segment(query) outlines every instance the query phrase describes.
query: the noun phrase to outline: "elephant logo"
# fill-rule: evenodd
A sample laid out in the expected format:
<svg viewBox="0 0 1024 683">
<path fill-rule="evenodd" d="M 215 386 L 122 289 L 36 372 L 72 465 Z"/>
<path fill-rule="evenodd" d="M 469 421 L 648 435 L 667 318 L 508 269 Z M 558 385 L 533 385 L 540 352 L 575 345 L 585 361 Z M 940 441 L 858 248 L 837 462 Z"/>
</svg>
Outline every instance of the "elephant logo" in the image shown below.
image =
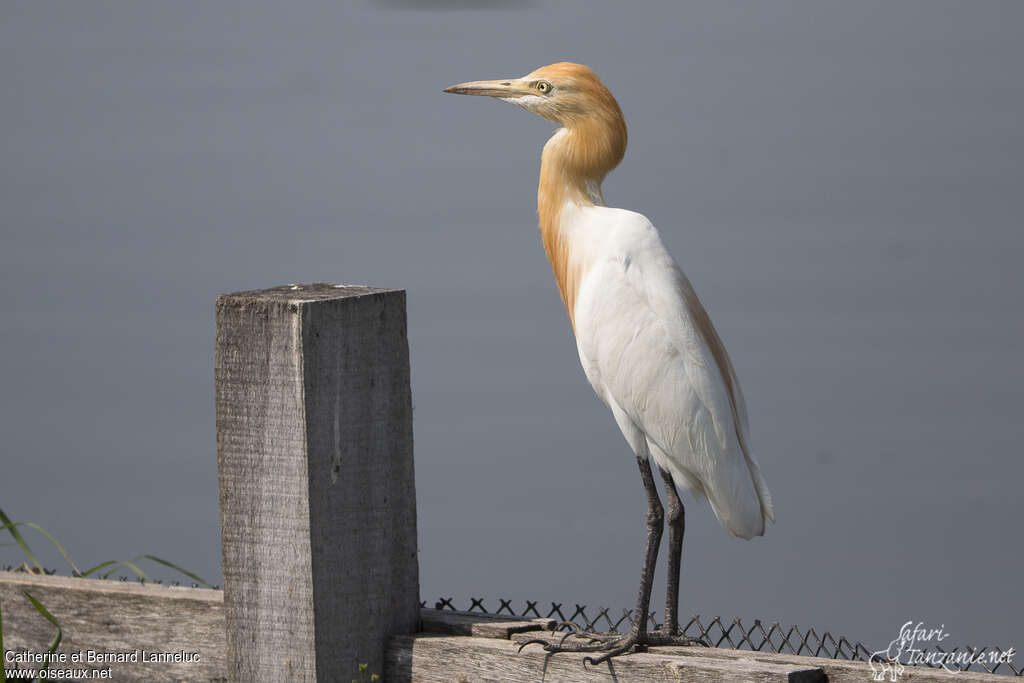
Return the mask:
<svg viewBox="0 0 1024 683">
<path fill-rule="evenodd" d="M 869 661 L 872 671 L 872 681 L 884 681 L 888 673 L 890 682 L 894 682 L 904 673 L 904 666 L 899 659 L 903 652 L 904 639 L 900 637 L 891 641 L 888 648 L 871 653 Z"/>
</svg>

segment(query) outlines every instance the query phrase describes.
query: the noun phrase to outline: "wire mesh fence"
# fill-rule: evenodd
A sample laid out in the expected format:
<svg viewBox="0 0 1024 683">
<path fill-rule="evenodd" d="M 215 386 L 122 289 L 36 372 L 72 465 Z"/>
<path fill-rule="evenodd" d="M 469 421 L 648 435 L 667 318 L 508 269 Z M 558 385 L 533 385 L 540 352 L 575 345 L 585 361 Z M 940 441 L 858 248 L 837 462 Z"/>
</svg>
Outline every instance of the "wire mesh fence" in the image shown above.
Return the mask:
<svg viewBox="0 0 1024 683">
<path fill-rule="evenodd" d="M 852 641 L 843 636 L 836 637 L 827 631 L 817 632 L 814 628 L 802 629 L 793 625 L 786 627 L 777 622 L 765 623 L 758 619 L 744 623 L 738 618 L 728 621 L 716 616 L 707 620 L 696 614 L 682 627 L 684 636 L 705 641 L 709 646 L 867 662 L 887 662 L 888 650 L 873 650 L 858 641 Z M 562 603 L 550 602 L 550 608 L 537 601 L 526 600 L 524 608 L 516 609 L 510 599 L 498 599 L 499 606 L 491 612 L 484 604 L 484 598 L 470 598 L 470 605 L 460 610 L 455 606 L 453 596 L 436 600 L 433 608 L 530 618 L 548 618 L 574 624 L 582 630 L 592 632 L 626 632 L 634 627 L 636 620 L 632 609 L 622 609 L 620 616 L 606 607 L 588 610 L 587 606 L 575 604 L 571 608 Z M 1024 677 L 1024 668 L 1007 661 L 987 663 L 986 653 L 1002 654 L 1002 650 L 991 647 L 959 647 L 946 650 L 937 645 L 937 653 L 952 655 L 947 659 L 946 668 L 951 670 L 995 673 Z M 647 617 L 648 628 L 653 630 L 661 626 L 652 611 Z M 942 668 L 942 664 L 923 662 L 919 665 L 930 668 Z M 558 630 L 569 630 L 569 626 L 562 624 Z M 420 606 L 427 607 L 427 602 L 423 601 Z"/>
</svg>

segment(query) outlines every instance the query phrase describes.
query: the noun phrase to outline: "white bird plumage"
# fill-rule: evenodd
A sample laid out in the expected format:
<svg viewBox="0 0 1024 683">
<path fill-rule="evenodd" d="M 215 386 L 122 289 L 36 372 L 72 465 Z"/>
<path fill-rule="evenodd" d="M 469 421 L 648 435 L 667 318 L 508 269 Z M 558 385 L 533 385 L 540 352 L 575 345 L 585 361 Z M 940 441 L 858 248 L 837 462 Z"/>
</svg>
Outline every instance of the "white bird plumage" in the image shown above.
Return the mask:
<svg viewBox="0 0 1024 683">
<path fill-rule="evenodd" d="M 647 539 L 637 614 L 647 614 L 664 512 L 653 481 L 651 459 L 662 473 L 669 505 L 670 553 L 665 627 L 648 634 L 645 619 L 638 619 L 629 636 L 613 637 L 584 634 L 587 644 L 572 646 L 545 644 L 547 651 L 603 652 L 592 663 L 599 663 L 640 645 L 687 644 L 678 627 L 678 590 L 684 511 L 675 488 L 682 485 L 698 497 L 706 497 L 719 521 L 732 535 L 747 539 L 760 535 L 775 518 L 771 498 L 750 445 L 746 406 L 732 363 L 700 300 L 649 220 L 637 212 L 604 206 L 601 181 L 623 159 L 628 131 L 617 101 L 591 70 L 583 65 L 564 62 L 542 67 L 521 78 L 463 83 L 446 89 L 452 93 L 490 96 L 510 102 L 561 125 L 543 148 L 538 195 L 538 211 L 541 237 L 576 336 L 578 354 L 588 381 L 611 412 L 637 459 L 648 500 Z"/>
<path fill-rule="evenodd" d="M 704 312 L 689 281 L 667 251 L 656 228 L 640 213 L 596 205 L 587 207 L 572 205 L 562 210 L 572 250 L 587 253 L 592 264 L 580 283 L 575 306 L 575 331 L 580 359 L 585 373 L 598 396 L 609 407 L 632 450 L 640 457 L 650 457 L 697 497 L 706 496 L 720 522 L 733 535 L 747 539 L 764 533 L 765 523 L 775 521 L 771 499 L 754 456 L 747 451 L 749 432 L 744 401 L 732 364 L 726 364 L 727 377 L 723 377 L 711 350 L 697 319 Z"/>
</svg>

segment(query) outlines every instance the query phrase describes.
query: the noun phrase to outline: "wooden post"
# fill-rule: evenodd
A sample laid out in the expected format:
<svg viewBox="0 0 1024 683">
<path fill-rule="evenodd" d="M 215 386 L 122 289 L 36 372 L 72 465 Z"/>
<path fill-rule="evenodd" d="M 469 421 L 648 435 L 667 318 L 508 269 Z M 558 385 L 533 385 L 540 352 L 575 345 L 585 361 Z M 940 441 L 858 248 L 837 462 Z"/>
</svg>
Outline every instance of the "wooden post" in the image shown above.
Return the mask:
<svg viewBox="0 0 1024 683">
<path fill-rule="evenodd" d="M 358 677 L 358 663 L 368 663 L 371 673 L 381 673 L 387 637 L 416 631 L 419 606 L 411 394 L 404 290 L 317 284 L 289 286 L 218 296 L 215 363 L 218 457 L 229 678 L 233 681 L 346 681 Z"/>
</svg>

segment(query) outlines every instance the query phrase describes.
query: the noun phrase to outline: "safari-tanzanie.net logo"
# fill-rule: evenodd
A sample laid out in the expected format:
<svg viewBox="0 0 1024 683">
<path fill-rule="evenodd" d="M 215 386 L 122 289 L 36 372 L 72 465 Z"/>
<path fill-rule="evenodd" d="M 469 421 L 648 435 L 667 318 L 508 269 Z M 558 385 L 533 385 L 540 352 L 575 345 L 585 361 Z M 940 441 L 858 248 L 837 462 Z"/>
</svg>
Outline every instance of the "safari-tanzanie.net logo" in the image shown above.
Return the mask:
<svg viewBox="0 0 1024 683">
<path fill-rule="evenodd" d="M 998 648 L 964 649 L 950 647 L 948 643 L 940 645 L 951 635 L 944 630 L 944 623 L 937 628 L 929 628 L 922 622 L 907 621 L 900 629 L 898 637 L 890 642 L 888 648 L 872 653 L 869 661 L 872 671 L 872 678 L 876 681 L 896 681 L 904 672 L 904 667 L 910 665 L 940 667 L 951 672 L 963 671 L 974 663 L 991 669 L 1000 664 L 1010 664 L 1016 653 L 1014 648 L 1003 650 Z"/>
</svg>

